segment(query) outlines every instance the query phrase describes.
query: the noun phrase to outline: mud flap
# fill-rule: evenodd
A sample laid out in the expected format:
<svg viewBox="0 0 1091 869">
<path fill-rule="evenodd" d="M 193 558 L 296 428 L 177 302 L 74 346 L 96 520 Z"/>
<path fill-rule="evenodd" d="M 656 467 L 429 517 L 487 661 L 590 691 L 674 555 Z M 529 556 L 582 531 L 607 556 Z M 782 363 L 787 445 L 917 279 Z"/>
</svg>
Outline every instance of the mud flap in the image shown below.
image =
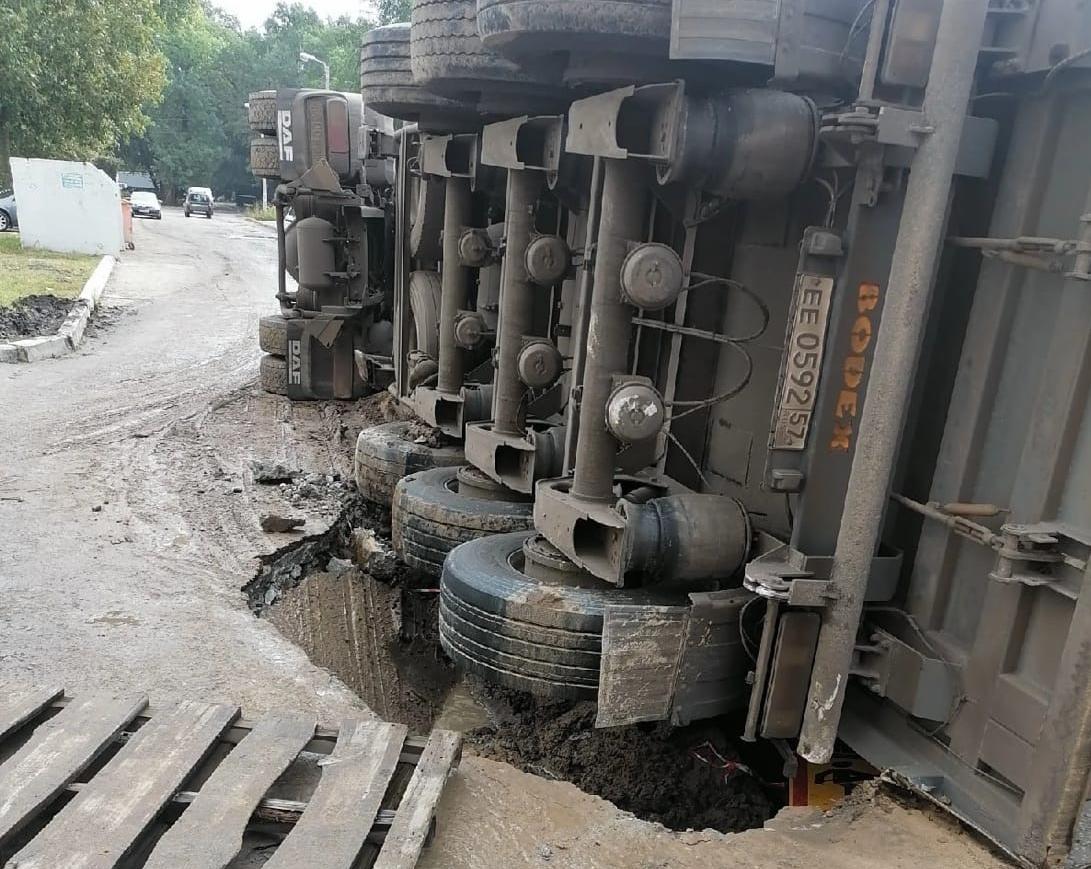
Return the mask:
<svg viewBox="0 0 1091 869">
<path fill-rule="evenodd" d="M 287 323 L 287 396 L 292 399 L 353 399 L 364 395 L 366 387 L 356 368 L 354 354 L 359 339 L 360 327 L 355 321 L 339 318 L 319 317 L 291 319 Z"/>
<path fill-rule="evenodd" d="M 746 677 L 750 664 L 739 637 L 739 614 L 742 607 L 754 595 L 741 589 L 689 594 L 689 606 L 606 606 L 604 615 L 596 727 L 604 727 L 667 719 L 678 725 L 726 713 L 745 705 L 748 692 Z"/>
</svg>

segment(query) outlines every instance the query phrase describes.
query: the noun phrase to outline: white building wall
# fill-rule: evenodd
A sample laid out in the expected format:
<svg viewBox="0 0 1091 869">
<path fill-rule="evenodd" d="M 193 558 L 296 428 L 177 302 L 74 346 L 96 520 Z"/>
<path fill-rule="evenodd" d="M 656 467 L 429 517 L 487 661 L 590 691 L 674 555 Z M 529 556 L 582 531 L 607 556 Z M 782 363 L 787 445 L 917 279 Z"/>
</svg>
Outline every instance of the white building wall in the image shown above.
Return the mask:
<svg viewBox="0 0 1091 869">
<path fill-rule="evenodd" d="M 97 254 L 117 254 L 123 246 L 121 199 L 116 182 L 90 163 L 13 157 L 10 161 L 21 237 L 23 247 L 38 247 L 61 252 Z"/>
</svg>

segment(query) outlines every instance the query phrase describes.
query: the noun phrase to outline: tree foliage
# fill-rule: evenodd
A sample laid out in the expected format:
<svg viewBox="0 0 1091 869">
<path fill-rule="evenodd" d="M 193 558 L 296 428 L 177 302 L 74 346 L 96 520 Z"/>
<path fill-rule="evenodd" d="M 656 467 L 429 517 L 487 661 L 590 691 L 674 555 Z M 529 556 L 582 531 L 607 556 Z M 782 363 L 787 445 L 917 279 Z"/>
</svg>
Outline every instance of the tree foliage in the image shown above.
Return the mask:
<svg viewBox="0 0 1091 869">
<path fill-rule="evenodd" d="M 379 24 L 384 25 L 410 21 L 411 5 L 411 0 L 376 0 L 375 5 Z"/>
<path fill-rule="evenodd" d="M 15 155 L 94 159 L 106 167 L 149 170 L 166 198 L 190 185 L 212 186 L 217 193 L 254 190 L 255 182 L 247 167 L 250 137 L 244 105 L 250 92 L 266 89 L 323 86 L 321 67 L 299 62 L 299 52 L 306 51 L 330 63 L 333 89 L 354 92 L 359 89 L 358 64 L 360 39 L 372 24 L 364 19 L 324 20 L 300 2 L 280 2 L 261 28 L 247 30 L 208 0 L 0 0 L 0 173 L 6 172 L 5 140 Z M 374 9 L 380 21 L 408 20 L 408 0 L 377 0 Z"/>
<path fill-rule="evenodd" d="M 0 176 L 8 176 L 8 155 L 90 159 L 111 150 L 121 137 L 142 132 L 148 122 L 144 107 L 157 103 L 165 83 L 164 59 L 155 42 L 164 25 L 163 13 L 171 14 L 180 0 L 169 0 L 163 10 L 155 0 L 7 0 L 0 4 Z"/>
<path fill-rule="evenodd" d="M 332 89 L 358 91 L 358 62 L 360 38 L 372 24 L 362 19 L 324 20 L 300 3 L 280 2 L 261 29 L 242 30 L 237 21 L 207 1 L 177 16 L 160 42 L 167 59 L 168 80 L 161 104 L 149 109 L 151 122 L 146 133 L 123 143 L 119 160 L 128 167 L 148 169 L 166 196 L 191 185 L 211 186 L 216 193 L 250 192 L 257 186 L 248 168 L 250 133 L 244 105 L 250 92 L 279 88 L 324 86 L 320 66 L 299 63 L 299 51 L 306 51 L 330 63 Z"/>
</svg>

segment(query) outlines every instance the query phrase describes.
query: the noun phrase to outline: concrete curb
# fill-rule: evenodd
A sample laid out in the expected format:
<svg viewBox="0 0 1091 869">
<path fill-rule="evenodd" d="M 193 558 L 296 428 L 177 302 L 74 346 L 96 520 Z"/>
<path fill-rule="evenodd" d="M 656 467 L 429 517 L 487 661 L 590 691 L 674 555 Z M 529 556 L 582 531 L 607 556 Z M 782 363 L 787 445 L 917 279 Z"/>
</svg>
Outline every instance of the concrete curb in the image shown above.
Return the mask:
<svg viewBox="0 0 1091 869">
<path fill-rule="evenodd" d="M 32 362 L 62 356 L 74 350 L 82 341 L 88 320 L 98 305 L 117 260 L 113 255 L 104 255 L 84 285 L 74 305 L 55 334 L 28 338 L 0 344 L 0 363 Z"/>
</svg>

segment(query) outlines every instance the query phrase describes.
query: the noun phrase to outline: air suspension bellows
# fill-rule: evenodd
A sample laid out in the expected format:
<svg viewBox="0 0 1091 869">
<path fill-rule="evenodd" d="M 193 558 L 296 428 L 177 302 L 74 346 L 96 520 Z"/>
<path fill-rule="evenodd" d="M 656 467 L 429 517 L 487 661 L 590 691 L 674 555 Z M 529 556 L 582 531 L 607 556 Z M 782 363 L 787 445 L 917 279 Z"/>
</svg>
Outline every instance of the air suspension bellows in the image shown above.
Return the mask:
<svg viewBox="0 0 1091 869">
<path fill-rule="evenodd" d="M 678 104 L 678 118 L 670 162 L 657 166 L 657 178 L 661 184 L 682 183 L 722 197 L 750 199 L 785 195 L 800 185 L 810 173 L 816 152 L 819 116 L 812 100 L 793 94 L 768 89 L 735 91 L 722 97 L 711 98 L 687 96 Z"/>
<path fill-rule="evenodd" d="M 618 503 L 618 510 L 627 521 L 625 562 L 628 570 L 642 573 L 649 582 L 683 580 L 714 577 L 723 579 L 731 575 L 745 562 L 749 550 L 751 534 L 748 514 L 740 501 L 720 495 L 689 493 L 650 499 L 642 504 L 624 499 Z"/>
<path fill-rule="evenodd" d="M 570 108 L 566 151 L 603 158 L 643 161 L 654 167 L 659 184 L 681 184 L 713 197 L 749 200 L 784 196 L 808 178 L 817 152 L 819 113 L 814 103 L 804 96 L 768 89 L 741 89 L 714 96 L 687 94 L 683 81 L 621 88 L 574 102 Z"/>
</svg>

